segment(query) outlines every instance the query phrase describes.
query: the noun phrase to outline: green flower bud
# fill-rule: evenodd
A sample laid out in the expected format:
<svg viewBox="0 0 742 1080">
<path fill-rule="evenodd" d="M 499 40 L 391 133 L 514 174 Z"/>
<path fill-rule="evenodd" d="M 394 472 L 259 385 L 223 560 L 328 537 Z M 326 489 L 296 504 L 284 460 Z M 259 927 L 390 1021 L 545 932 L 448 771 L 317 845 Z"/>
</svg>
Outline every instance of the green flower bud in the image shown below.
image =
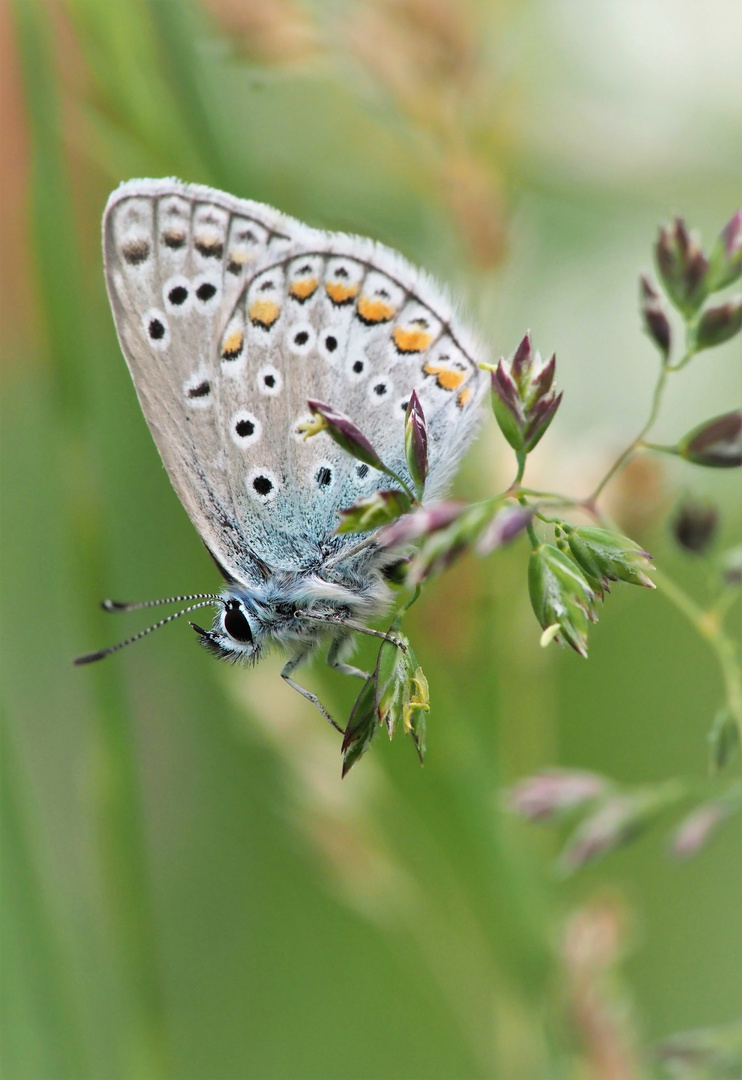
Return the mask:
<svg viewBox="0 0 742 1080">
<path fill-rule="evenodd" d="M 342 746 L 342 777 L 344 778 L 352 766 L 369 748 L 378 727 L 378 714 L 376 706 L 376 684 L 375 675 L 371 675 L 366 681 L 353 707 L 344 735 Z"/>
<path fill-rule="evenodd" d="M 581 570 L 571 558 L 553 545 L 542 544 L 531 552 L 528 571 L 529 594 L 535 615 L 546 632 L 551 631 L 555 640 L 561 644 L 565 641 L 583 657 L 587 657 L 587 634 L 589 622 L 596 621 L 596 596 Z"/>
<path fill-rule="evenodd" d="M 395 621 L 390 632 L 395 637 L 382 642 L 374 672 L 365 683 L 353 708 L 343 741 L 343 777 L 369 746 L 380 723 L 385 725 L 391 738 L 400 722 L 405 733 L 411 735 L 421 762 L 425 751 L 425 718 L 430 706 L 427 680 L 415 657 L 407 637 L 400 632 L 401 615 Z"/>
<path fill-rule="evenodd" d="M 576 528 L 564 524 L 563 529 L 566 534 L 570 551 L 575 560 L 588 575 L 598 577 L 605 586 L 608 581 L 621 581 L 650 588 L 656 587 L 644 570 L 651 567 L 651 556 L 629 538 L 602 528 L 588 526 Z"/>
</svg>

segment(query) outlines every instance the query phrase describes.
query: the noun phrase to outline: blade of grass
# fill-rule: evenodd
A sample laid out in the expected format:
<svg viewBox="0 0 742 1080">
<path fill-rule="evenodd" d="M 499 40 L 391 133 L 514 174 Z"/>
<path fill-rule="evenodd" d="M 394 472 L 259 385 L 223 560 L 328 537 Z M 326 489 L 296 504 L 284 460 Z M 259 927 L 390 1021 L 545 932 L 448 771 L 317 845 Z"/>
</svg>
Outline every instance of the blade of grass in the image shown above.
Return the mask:
<svg viewBox="0 0 742 1080">
<path fill-rule="evenodd" d="M 31 198 L 36 265 L 40 267 L 39 302 L 45 318 L 55 377 L 59 387 L 58 416 L 62 438 L 60 452 L 67 464 L 63 475 L 73 477 L 66 500 L 68 535 L 77 558 L 75 592 L 84 611 L 95 612 L 103 561 L 100 515 L 93 464 L 83 451 L 84 388 L 95 359 L 91 342 L 86 339 L 82 300 L 84 289 L 74 231 L 74 214 L 61 135 L 54 51 L 46 7 L 18 1 L 14 9 L 29 119 L 32 154 Z M 100 859 L 110 933 L 129 1009 L 130 1027 L 120 1049 L 124 1059 L 114 1072 L 153 1078 L 166 1075 L 166 1039 L 142 817 L 140 780 L 125 693 L 115 666 L 91 673 L 97 722 L 94 732 L 98 760 L 104 764 L 91 799 L 100 845 Z"/>
</svg>

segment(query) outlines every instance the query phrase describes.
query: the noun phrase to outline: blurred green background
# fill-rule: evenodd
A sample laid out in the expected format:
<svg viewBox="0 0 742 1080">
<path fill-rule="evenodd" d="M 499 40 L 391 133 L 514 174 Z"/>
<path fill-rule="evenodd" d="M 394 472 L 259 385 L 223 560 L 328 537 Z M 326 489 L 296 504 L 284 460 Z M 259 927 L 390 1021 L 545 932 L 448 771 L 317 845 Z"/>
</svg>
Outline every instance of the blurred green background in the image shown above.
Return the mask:
<svg viewBox="0 0 742 1080">
<path fill-rule="evenodd" d="M 140 628 L 136 616 L 112 620 L 96 608 L 102 596 L 136 599 L 216 588 L 216 573 L 170 487 L 139 410 L 107 309 L 98 228 L 108 191 L 127 177 L 175 175 L 270 203 L 315 225 L 367 234 L 391 244 L 450 284 L 496 356 L 511 351 L 529 326 L 541 351 L 557 351 L 564 406 L 530 467 L 529 481 L 583 493 L 642 422 L 657 362 L 636 315 L 637 272 L 648 267 L 656 223 L 679 211 L 710 241 L 740 202 L 742 174 L 742 11 L 736 0 L 619 0 L 471 0 L 201 0 L 20 0 L 1 9 L 3 165 L 3 846 L 2 912 L 3 1074 L 10 1080 L 235 1080 L 245 1078 L 620 1078 L 643 1075 L 642 1048 L 678 1029 L 730 1022 L 742 1006 L 739 828 L 731 825 L 693 863 L 672 864 L 658 831 L 568 882 L 552 872 L 556 836 L 520 825 L 501 811 L 501 785 L 557 761 L 633 782 L 706 775 L 706 732 L 722 694 L 711 655 L 661 594 L 617 588 L 592 636 L 590 661 L 539 645 L 525 590 L 526 547 L 463 563 L 432 585 L 409 617 L 409 631 L 432 688 L 428 760 L 421 770 L 409 741 L 381 739 L 342 784 L 338 740 L 312 708 L 280 683 L 278 657 L 249 672 L 216 664 L 181 624 L 96 667 L 74 670 L 70 658 Z M 737 479 L 645 460 L 625 472 L 607 492 L 606 506 L 664 569 L 702 596 L 706 571 L 672 549 L 666 522 L 680 491 L 705 492 L 723 506 L 722 544 L 740 535 Z M 671 389 L 657 433 L 660 442 L 727 408 L 740 389 L 740 340 L 697 359 Z M 457 491 L 470 498 L 495 492 L 510 480 L 513 464 L 491 420 L 463 468 Z M 306 678 L 336 715 L 347 715 L 356 687 L 317 666 Z M 580 1013 L 583 978 L 596 1015 Z"/>
</svg>

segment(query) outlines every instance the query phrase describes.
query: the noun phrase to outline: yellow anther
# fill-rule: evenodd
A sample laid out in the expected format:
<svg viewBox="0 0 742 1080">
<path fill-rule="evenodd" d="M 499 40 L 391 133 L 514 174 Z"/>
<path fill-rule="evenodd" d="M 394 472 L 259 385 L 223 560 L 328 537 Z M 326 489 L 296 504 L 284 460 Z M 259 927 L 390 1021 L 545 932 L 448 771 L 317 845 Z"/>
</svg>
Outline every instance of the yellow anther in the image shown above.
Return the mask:
<svg viewBox="0 0 742 1080">
<path fill-rule="evenodd" d="M 411 697 L 403 707 L 403 725 L 406 734 L 412 731 L 412 713 L 418 710 L 430 711 L 428 683 L 422 668 L 418 667 L 411 679 L 416 692 L 416 696 Z"/>
<path fill-rule="evenodd" d="M 297 431 L 303 435 L 303 441 L 305 441 L 310 437 L 320 433 L 328 427 L 325 417 L 318 413 L 313 416 L 311 420 L 306 421 L 298 425 Z"/>
</svg>

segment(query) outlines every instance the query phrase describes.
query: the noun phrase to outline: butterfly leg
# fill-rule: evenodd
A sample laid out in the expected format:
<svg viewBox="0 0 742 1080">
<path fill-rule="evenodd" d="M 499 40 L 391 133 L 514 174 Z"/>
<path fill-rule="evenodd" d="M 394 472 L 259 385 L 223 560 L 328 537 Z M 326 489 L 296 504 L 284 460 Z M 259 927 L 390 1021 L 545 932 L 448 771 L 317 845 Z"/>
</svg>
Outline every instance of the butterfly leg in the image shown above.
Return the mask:
<svg viewBox="0 0 742 1080">
<path fill-rule="evenodd" d="M 292 688 L 313 704 L 328 722 L 340 733 L 344 733 L 344 729 L 331 717 L 319 700 L 316 695 L 290 678 L 291 672 L 305 659 L 306 653 L 300 653 L 288 659 L 281 672 L 281 678 Z"/>
<path fill-rule="evenodd" d="M 352 646 L 352 639 L 348 637 L 336 637 L 332 641 L 327 654 L 327 664 L 334 669 L 346 675 L 360 678 L 366 680 L 370 677 L 369 673 L 355 667 L 344 662 L 342 655 L 346 648 Z"/>
</svg>

